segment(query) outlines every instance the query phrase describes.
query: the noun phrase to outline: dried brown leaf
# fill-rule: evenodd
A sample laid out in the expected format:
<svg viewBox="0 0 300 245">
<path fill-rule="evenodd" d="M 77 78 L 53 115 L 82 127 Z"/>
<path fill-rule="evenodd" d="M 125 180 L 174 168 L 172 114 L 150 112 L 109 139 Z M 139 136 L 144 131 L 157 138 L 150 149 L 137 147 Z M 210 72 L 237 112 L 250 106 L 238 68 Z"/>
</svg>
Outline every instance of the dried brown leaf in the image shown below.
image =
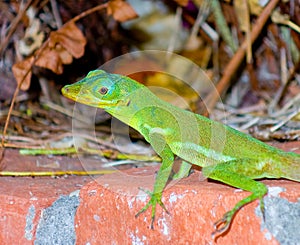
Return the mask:
<svg viewBox="0 0 300 245">
<path fill-rule="evenodd" d="M 62 74 L 63 70 L 63 67 L 61 59 L 57 51 L 54 50 L 49 48 L 45 48 L 47 49 L 44 49 L 35 63 L 36 66 L 38 66 L 46 68 L 51 70 L 55 73 L 58 74 Z"/>
<path fill-rule="evenodd" d="M 32 57 L 30 57 L 20 62 L 14 64 L 12 68 L 13 73 L 16 80 L 19 85 L 22 82 L 20 89 L 25 91 L 29 89 L 31 80 L 32 72 L 31 73 L 32 63 L 34 58 Z M 26 74 L 26 78 L 25 76 Z"/>
<path fill-rule="evenodd" d="M 112 15 L 114 19 L 120 22 L 124 22 L 131 19 L 138 17 L 137 13 L 135 11 L 130 4 L 121 0 L 113 0 L 108 2 L 107 13 L 108 15 Z"/>
<path fill-rule="evenodd" d="M 76 58 L 80 58 L 84 53 L 84 48 L 86 44 L 86 39 L 80 29 L 76 26 L 74 22 L 70 22 L 68 23 L 58 30 L 50 34 L 49 47 L 54 49 L 56 45 L 59 44 L 67 50 L 72 56 Z"/>
<path fill-rule="evenodd" d="M 60 58 L 62 63 L 65 64 L 71 64 L 73 60 L 73 58 L 71 54 L 65 49 L 60 45 L 58 45 L 60 44 L 56 45 L 55 51 L 57 52 Z"/>
<path fill-rule="evenodd" d="M 86 39 L 79 28 L 75 24 L 74 22 L 69 22 L 60 29 L 51 33 L 49 39 L 49 43 L 47 47 L 42 50 L 34 64 L 34 65 L 38 66 L 52 70 L 55 74 L 61 74 L 63 71 L 63 64 L 69 64 L 73 62 L 73 57 L 80 58 L 84 53 L 84 48 L 86 44 Z M 27 90 L 30 86 L 30 84 L 32 73 L 31 71 L 34 58 L 34 56 L 32 56 L 24 60 L 13 65 L 13 68 L 12 68 L 14 76 L 18 84 L 22 83 L 20 88 L 23 90 Z"/>
</svg>

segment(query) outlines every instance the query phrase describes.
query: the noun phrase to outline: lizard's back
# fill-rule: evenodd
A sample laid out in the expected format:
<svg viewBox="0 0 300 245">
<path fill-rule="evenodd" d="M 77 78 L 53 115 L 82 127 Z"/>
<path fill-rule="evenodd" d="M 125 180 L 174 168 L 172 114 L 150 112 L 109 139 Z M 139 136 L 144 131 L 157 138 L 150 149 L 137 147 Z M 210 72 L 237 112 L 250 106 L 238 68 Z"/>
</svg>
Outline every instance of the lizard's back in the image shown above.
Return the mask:
<svg viewBox="0 0 300 245">
<path fill-rule="evenodd" d="M 276 178 L 282 177 L 298 181 L 300 180 L 300 155 L 293 153 L 288 153 L 268 145 L 246 134 L 197 114 L 184 110 L 169 104 L 162 101 L 163 105 L 154 107 L 146 112 L 152 114 L 146 116 L 152 119 L 148 122 L 152 128 L 161 128 L 167 132 L 166 141 L 174 153 L 183 159 L 193 164 L 201 166 L 213 165 L 221 162 L 225 162 L 237 159 L 253 159 L 253 161 L 262 173 L 261 177 Z"/>
</svg>

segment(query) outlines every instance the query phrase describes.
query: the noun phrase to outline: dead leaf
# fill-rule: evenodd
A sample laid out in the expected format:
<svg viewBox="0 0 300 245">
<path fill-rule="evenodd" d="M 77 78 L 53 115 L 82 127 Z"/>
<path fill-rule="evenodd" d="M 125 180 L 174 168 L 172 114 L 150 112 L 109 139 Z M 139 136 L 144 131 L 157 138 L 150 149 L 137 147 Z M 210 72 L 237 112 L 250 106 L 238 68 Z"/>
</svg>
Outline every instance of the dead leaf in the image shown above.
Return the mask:
<svg viewBox="0 0 300 245">
<path fill-rule="evenodd" d="M 71 64 L 73 60 L 73 58 L 71 54 L 59 44 L 57 45 L 56 46 L 55 51 L 57 52 L 63 64 Z"/>
<path fill-rule="evenodd" d="M 120 22 L 124 22 L 131 19 L 137 18 L 138 16 L 137 14 L 130 4 L 121 0 L 113 0 L 108 2 L 107 13 L 108 15 L 112 15 L 114 19 Z"/>
<path fill-rule="evenodd" d="M 86 44 L 86 39 L 79 28 L 75 24 L 74 22 L 70 22 L 57 31 L 51 32 L 49 39 L 49 43 L 47 47 L 43 50 L 36 62 L 35 65 L 46 68 L 51 70 L 57 74 L 61 74 L 63 71 L 63 64 L 69 64 L 73 62 L 73 57 L 80 58 L 84 53 L 84 48 Z"/>
<path fill-rule="evenodd" d="M 63 64 L 69 64 L 73 62 L 73 57 L 80 58 L 84 53 L 84 48 L 86 44 L 86 39 L 79 28 L 75 24 L 74 22 L 69 22 L 60 29 L 56 31 L 51 32 L 50 34 L 48 46 L 44 47 L 40 52 L 38 57 L 34 64 L 34 65 L 49 69 L 57 74 L 62 74 L 63 70 Z M 32 72 L 31 73 L 32 63 L 35 56 L 32 56 L 21 62 L 14 64 L 13 68 L 13 72 L 16 79 L 19 85 L 23 81 L 20 89 L 25 90 L 29 89 Z M 29 72 L 25 79 L 23 78 L 29 70 Z"/>
<path fill-rule="evenodd" d="M 62 74 L 63 70 L 63 67 L 61 59 L 57 51 L 49 48 L 45 48 L 47 49 L 44 49 L 35 63 L 36 66 L 38 66 L 46 68 L 51 70 L 55 73 L 58 74 Z"/>
<path fill-rule="evenodd" d="M 13 73 L 16 80 L 19 85 L 22 82 L 20 89 L 24 91 L 28 90 L 30 86 L 31 79 L 32 73 L 31 71 L 33 59 L 35 59 L 32 57 L 30 57 L 20 62 L 14 64 L 12 68 Z M 27 73 L 29 74 L 26 75 L 26 73 Z M 25 74 L 26 76 L 25 78 Z"/>
<path fill-rule="evenodd" d="M 55 48 L 56 45 L 59 44 L 67 50 L 72 56 L 76 58 L 80 58 L 84 53 L 84 48 L 86 44 L 86 39 L 80 29 L 76 26 L 74 22 L 70 22 L 64 26 L 60 29 L 54 32 L 51 32 L 50 36 L 49 45 L 50 48 Z"/>
</svg>

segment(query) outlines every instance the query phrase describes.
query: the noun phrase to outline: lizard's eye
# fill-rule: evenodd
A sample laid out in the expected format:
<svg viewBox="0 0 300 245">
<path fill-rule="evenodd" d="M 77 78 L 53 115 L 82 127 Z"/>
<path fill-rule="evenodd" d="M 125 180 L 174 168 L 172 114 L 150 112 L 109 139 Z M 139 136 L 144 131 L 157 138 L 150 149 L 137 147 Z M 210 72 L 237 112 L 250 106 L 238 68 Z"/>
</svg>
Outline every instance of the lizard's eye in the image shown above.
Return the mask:
<svg viewBox="0 0 300 245">
<path fill-rule="evenodd" d="M 99 90 L 100 94 L 104 95 L 108 92 L 108 88 L 106 87 L 101 87 Z"/>
</svg>

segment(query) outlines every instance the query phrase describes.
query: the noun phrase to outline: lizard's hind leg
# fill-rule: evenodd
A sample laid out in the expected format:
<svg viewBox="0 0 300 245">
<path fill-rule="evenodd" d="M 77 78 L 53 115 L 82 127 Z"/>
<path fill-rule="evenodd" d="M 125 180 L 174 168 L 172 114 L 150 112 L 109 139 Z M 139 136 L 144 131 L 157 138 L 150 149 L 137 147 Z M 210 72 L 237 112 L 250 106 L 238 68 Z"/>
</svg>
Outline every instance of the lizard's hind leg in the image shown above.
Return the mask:
<svg viewBox="0 0 300 245">
<path fill-rule="evenodd" d="M 267 193 L 268 189 L 263 183 L 253 180 L 253 178 L 258 178 L 262 175 L 257 170 L 257 176 L 254 176 L 254 169 L 251 170 L 251 174 L 249 174 L 249 166 L 255 167 L 251 159 L 246 159 L 240 160 L 240 159 L 205 167 L 202 170 L 204 175 L 209 178 L 220 181 L 227 184 L 232 186 L 238 188 L 251 192 L 252 194 L 238 202 L 233 209 L 225 213 L 222 218 L 215 223 L 214 228 L 215 230 L 212 234 L 213 237 L 219 236 L 227 230 L 228 230 L 230 226 L 234 216 L 239 209 L 245 205 L 257 199 L 261 200 L 260 201 L 260 208 L 264 214 L 264 209 L 263 196 Z M 251 177 L 247 177 L 248 173 Z M 243 169 L 243 167 L 248 166 Z"/>
</svg>

